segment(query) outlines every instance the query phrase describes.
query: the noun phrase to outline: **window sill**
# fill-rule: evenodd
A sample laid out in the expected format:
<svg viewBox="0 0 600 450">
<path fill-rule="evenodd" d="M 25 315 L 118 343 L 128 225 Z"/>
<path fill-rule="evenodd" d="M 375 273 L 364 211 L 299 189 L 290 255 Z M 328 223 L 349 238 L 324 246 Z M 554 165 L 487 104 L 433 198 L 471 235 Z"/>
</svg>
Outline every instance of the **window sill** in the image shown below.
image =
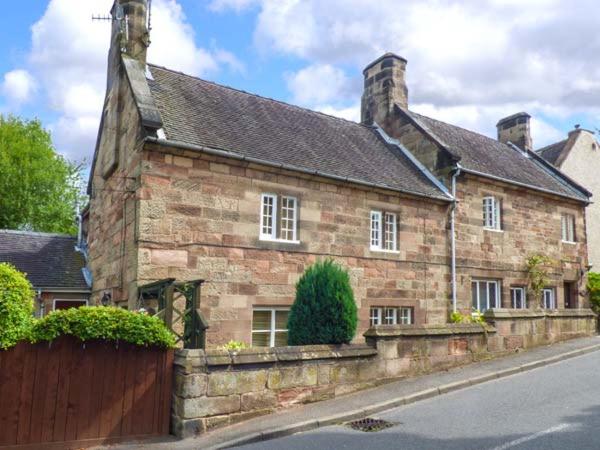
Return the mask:
<svg viewBox="0 0 600 450">
<path fill-rule="evenodd" d="M 483 227 L 484 230 L 487 231 L 499 233 L 503 233 L 504 231 L 505 230 L 499 229 L 490 228 L 486 227 Z"/>
<path fill-rule="evenodd" d="M 561 242 L 564 244 L 576 245 L 578 243 L 575 241 L 568 241 L 562 240 Z"/>
<path fill-rule="evenodd" d="M 301 242 L 298 240 L 275 239 L 263 237 L 259 237 L 259 240 L 264 242 L 283 243 L 288 244 L 299 245 Z"/>
<path fill-rule="evenodd" d="M 398 250 L 389 250 L 371 247 L 370 246 L 370 251 L 374 252 L 383 253 L 394 254 L 398 254 L 401 252 Z"/>
</svg>

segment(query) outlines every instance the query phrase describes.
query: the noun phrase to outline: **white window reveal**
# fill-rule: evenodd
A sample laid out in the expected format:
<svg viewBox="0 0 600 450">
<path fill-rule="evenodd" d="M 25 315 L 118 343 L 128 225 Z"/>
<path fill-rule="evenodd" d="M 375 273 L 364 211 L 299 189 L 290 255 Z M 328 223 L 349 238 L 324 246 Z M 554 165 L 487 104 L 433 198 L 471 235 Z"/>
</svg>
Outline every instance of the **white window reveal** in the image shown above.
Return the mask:
<svg viewBox="0 0 600 450">
<path fill-rule="evenodd" d="M 488 309 L 500 307 L 500 295 L 499 282 L 496 280 L 472 280 L 472 306 L 474 310 L 482 312 Z"/>
<path fill-rule="evenodd" d="M 524 287 L 511 287 L 510 289 L 512 305 L 513 309 L 527 309 L 526 302 L 526 292 Z"/>
<path fill-rule="evenodd" d="M 570 214 L 561 214 L 561 221 L 562 241 L 571 243 L 575 242 L 575 220 L 574 215 Z"/>
<path fill-rule="evenodd" d="M 397 214 L 388 212 L 376 211 L 371 211 L 370 244 L 371 250 L 378 251 L 383 251 L 394 252 L 398 251 L 398 227 Z"/>
<path fill-rule="evenodd" d="M 483 198 L 483 222 L 484 228 L 495 230 L 501 230 L 501 213 L 500 200 L 493 196 L 488 196 Z"/>
<path fill-rule="evenodd" d="M 298 233 L 297 229 L 298 211 L 298 201 L 295 197 L 287 196 L 278 196 L 274 194 L 269 194 L 263 193 L 261 199 L 260 240 L 266 240 L 281 241 L 298 243 Z"/>
<path fill-rule="evenodd" d="M 256 308 L 253 310 L 252 331 L 252 347 L 265 347 L 286 346 L 288 333 L 287 325 L 289 309 L 285 308 Z"/>
<path fill-rule="evenodd" d="M 544 288 L 543 291 L 543 307 L 546 309 L 556 309 L 555 293 L 554 288 Z"/>
</svg>

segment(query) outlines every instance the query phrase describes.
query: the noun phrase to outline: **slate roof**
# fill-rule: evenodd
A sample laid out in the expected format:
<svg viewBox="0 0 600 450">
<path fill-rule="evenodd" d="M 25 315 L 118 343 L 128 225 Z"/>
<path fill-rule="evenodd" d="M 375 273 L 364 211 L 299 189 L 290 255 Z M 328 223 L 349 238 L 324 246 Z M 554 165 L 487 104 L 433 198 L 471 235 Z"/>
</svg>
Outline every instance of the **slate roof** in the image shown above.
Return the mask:
<svg viewBox="0 0 600 450">
<path fill-rule="evenodd" d="M 529 151 L 525 157 L 524 152 L 489 137 L 452 125 L 409 111 L 403 110 L 418 124 L 437 139 L 450 153 L 459 159 L 459 164 L 466 169 L 506 180 L 530 186 L 560 195 L 587 201 L 590 193 L 556 169 L 543 162 L 541 158 Z"/>
<path fill-rule="evenodd" d="M 535 152 L 551 164 L 556 165 L 557 160 L 561 155 L 566 146 L 568 139 L 563 140 L 539 149 Z"/>
<path fill-rule="evenodd" d="M 160 113 L 166 138 L 171 141 L 225 151 L 278 164 L 293 166 L 301 169 L 364 182 L 427 197 L 449 200 L 449 196 L 445 194 L 396 146 L 386 142 L 374 128 L 230 88 L 149 64 L 151 77 L 148 81 L 152 95 Z"/>
<path fill-rule="evenodd" d="M 45 233 L 28 232 L 8 230 L 0 230 L 0 262 L 9 262 L 21 271 L 26 273 L 34 288 L 59 288 L 89 290 L 82 272 L 85 262 L 83 255 L 75 250 L 76 238 L 71 236 Z"/>
</svg>

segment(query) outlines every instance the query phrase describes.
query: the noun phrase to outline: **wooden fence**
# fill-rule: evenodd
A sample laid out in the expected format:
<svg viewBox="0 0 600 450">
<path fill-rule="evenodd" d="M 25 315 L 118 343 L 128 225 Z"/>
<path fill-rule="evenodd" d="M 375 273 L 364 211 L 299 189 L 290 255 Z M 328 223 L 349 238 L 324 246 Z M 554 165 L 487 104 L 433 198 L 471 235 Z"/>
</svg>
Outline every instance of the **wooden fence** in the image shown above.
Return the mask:
<svg viewBox="0 0 600 450">
<path fill-rule="evenodd" d="M 83 342 L 69 337 L 63 337 L 53 342 L 36 344 L 20 343 L 16 347 L 0 352 L 0 449 L 76 448 L 131 439 L 168 434 L 169 427 L 172 381 L 173 350 L 139 347 L 122 343 L 118 345 L 102 342 Z"/>
</svg>

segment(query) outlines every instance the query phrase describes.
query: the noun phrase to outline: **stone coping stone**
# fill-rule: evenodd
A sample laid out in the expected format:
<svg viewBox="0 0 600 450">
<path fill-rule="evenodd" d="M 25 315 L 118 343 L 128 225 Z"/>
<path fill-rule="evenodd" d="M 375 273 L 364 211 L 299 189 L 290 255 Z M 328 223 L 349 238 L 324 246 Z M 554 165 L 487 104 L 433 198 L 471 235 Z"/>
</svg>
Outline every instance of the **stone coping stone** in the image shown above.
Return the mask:
<svg viewBox="0 0 600 450">
<path fill-rule="evenodd" d="M 513 309 L 500 308 L 496 309 L 490 309 L 484 313 L 484 317 L 491 320 L 504 319 L 530 319 L 548 317 L 556 318 L 567 317 L 596 317 L 596 314 L 590 308 L 574 309 L 565 309 L 546 311 L 542 309 Z"/>
<path fill-rule="evenodd" d="M 379 325 L 369 328 L 364 334 L 365 337 L 375 338 L 380 337 L 410 337 L 433 336 L 463 335 L 466 334 L 483 334 L 487 332 L 496 332 L 495 328 L 488 325 L 476 324 L 457 324 L 451 323 L 440 325 L 422 325 L 418 326 L 404 325 Z"/>
<path fill-rule="evenodd" d="M 205 366 L 223 366 L 298 361 L 324 359 L 335 359 L 377 356 L 377 350 L 369 345 L 361 344 L 349 344 L 347 345 L 316 345 L 263 348 L 251 348 L 232 351 L 217 349 L 202 350 L 180 349 L 175 351 L 175 364 L 185 367 L 190 366 L 194 367 Z"/>
</svg>

